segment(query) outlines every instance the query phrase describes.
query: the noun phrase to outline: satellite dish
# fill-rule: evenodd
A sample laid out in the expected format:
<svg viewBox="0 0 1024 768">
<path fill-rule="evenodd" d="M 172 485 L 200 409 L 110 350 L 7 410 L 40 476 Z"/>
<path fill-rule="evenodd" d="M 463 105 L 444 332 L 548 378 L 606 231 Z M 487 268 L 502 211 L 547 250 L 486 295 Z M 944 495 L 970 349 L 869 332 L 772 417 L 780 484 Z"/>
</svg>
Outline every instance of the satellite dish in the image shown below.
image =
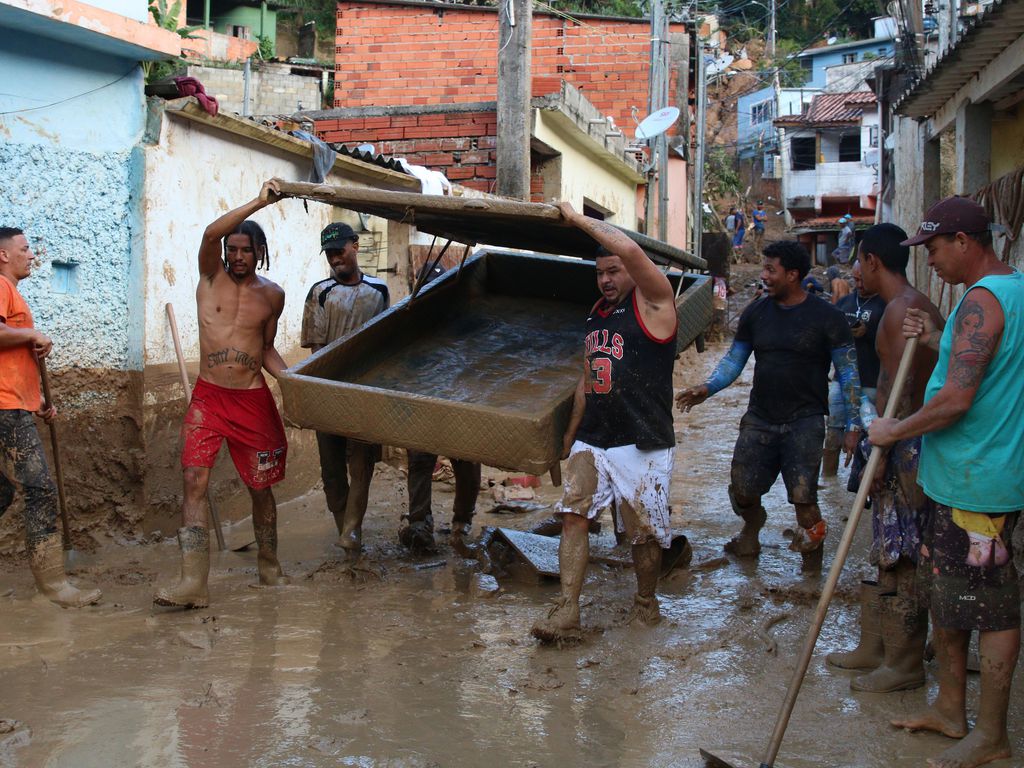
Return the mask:
<svg viewBox="0 0 1024 768">
<path fill-rule="evenodd" d="M 680 110 L 675 107 L 667 107 L 653 113 L 640 122 L 636 130 L 636 138 L 641 139 L 648 139 L 653 138 L 667 131 L 676 121 L 680 114 Z"/>
</svg>

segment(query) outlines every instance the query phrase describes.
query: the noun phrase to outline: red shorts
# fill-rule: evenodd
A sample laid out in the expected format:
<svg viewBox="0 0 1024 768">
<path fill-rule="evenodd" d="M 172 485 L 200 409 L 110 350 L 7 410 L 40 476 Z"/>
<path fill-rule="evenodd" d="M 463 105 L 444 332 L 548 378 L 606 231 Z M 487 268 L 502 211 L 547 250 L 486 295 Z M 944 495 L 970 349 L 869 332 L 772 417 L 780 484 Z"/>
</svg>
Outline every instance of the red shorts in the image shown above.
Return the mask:
<svg viewBox="0 0 1024 768">
<path fill-rule="evenodd" d="M 227 440 L 229 452 L 242 481 L 250 488 L 259 489 L 269 487 L 284 479 L 287 447 L 283 424 L 272 395 L 264 379 L 261 387 L 249 389 L 227 389 L 198 378 L 182 429 L 182 467 L 213 467 L 223 441 Z"/>
</svg>

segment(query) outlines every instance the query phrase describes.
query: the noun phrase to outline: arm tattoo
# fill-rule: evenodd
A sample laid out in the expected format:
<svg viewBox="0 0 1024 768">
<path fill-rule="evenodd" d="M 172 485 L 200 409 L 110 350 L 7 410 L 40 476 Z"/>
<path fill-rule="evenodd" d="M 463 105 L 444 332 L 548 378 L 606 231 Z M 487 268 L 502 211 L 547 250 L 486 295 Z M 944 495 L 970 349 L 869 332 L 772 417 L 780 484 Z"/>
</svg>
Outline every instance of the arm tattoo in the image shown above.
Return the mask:
<svg viewBox="0 0 1024 768">
<path fill-rule="evenodd" d="M 853 426 L 862 427 L 860 415 L 861 397 L 861 392 L 855 347 L 851 344 L 834 348 L 831 353 L 832 360 L 837 372 L 847 416 L 847 429 Z"/>
<path fill-rule="evenodd" d="M 977 302 L 967 297 L 961 305 L 955 320 L 953 345 L 950 363 L 949 378 L 960 389 L 976 389 L 980 384 L 994 355 L 998 339 L 991 334 L 984 331 L 986 317 L 984 308 Z"/>
</svg>

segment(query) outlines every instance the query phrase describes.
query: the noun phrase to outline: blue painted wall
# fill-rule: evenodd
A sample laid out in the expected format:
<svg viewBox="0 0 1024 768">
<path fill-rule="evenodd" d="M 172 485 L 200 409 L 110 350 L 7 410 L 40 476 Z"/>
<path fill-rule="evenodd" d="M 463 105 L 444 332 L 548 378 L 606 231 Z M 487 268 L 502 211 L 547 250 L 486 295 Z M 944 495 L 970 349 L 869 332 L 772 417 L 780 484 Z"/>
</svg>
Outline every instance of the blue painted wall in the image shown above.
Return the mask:
<svg viewBox="0 0 1024 768">
<path fill-rule="evenodd" d="M 142 71 L 137 62 L 77 48 L 18 30 L 0 29 L 0 70 L 5 76 L 0 101 L 0 164 L 5 182 L 0 185 L 0 224 L 24 228 L 42 264 L 19 286 L 33 310 L 39 328 L 54 338 L 53 366 L 141 370 L 142 355 L 141 316 L 144 293 L 138 268 L 142 178 L 138 147 L 145 121 Z M 73 272 L 78 292 L 61 293 L 67 271 Z"/>
<path fill-rule="evenodd" d="M 775 102 L 774 87 L 768 86 L 762 89 L 740 96 L 737 102 L 737 136 L 738 152 L 740 157 L 749 157 L 764 151 L 776 143 L 776 132 L 773 127 L 771 118 L 765 121 L 754 123 L 752 109 L 754 105 L 767 101 Z M 772 117 L 775 117 L 775 109 L 772 109 Z M 760 140 L 761 146 L 757 148 Z"/>
<path fill-rule="evenodd" d="M 809 58 L 812 62 L 812 70 L 808 79 L 803 85 L 810 87 L 824 88 L 826 84 L 825 68 L 844 63 L 844 55 L 855 55 L 857 62 L 865 61 L 864 55 L 869 53 L 869 57 L 880 58 L 894 55 L 894 45 L 892 39 L 883 39 L 864 40 L 856 44 L 843 44 L 813 50 L 806 52 L 799 57 L 803 61 Z"/>
</svg>

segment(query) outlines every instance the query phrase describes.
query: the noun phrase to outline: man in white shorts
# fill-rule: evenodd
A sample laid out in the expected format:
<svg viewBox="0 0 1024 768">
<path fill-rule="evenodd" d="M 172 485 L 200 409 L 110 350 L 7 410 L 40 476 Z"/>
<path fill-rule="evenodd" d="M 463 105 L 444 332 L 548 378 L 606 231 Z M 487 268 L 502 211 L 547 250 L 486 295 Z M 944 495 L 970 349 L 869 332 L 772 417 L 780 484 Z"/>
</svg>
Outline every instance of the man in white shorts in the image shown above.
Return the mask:
<svg viewBox="0 0 1024 768">
<path fill-rule="evenodd" d="M 567 642 L 581 639 L 579 599 L 589 557 L 588 524 L 605 506 L 616 504 L 620 525 L 631 542 L 637 584 L 633 615 L 650 626 L 661 620 L 656 593 L 662 550 L 670 547 L 669 490 L 675 443 L 672 415 L 672 372 L 676 351 L 677 318 L 673 290 L 667 278 L 636 243 L 615 227 L 577 213 L 567 202 L 559 204 L 564 220 L 590 234 L 600 245 L 595 259 L 598 289 L 603 293 L 588 317 L 584 349 L 584 372 L 575 394 L 573 410 L 564 439 L 564 451 L 568 456 L 564 494 L 555 511 L 564 518 L 560 549 L 561 597 L 545 618 L 535 624 L 531 633 L 543 642 Z"/>
</svg>

